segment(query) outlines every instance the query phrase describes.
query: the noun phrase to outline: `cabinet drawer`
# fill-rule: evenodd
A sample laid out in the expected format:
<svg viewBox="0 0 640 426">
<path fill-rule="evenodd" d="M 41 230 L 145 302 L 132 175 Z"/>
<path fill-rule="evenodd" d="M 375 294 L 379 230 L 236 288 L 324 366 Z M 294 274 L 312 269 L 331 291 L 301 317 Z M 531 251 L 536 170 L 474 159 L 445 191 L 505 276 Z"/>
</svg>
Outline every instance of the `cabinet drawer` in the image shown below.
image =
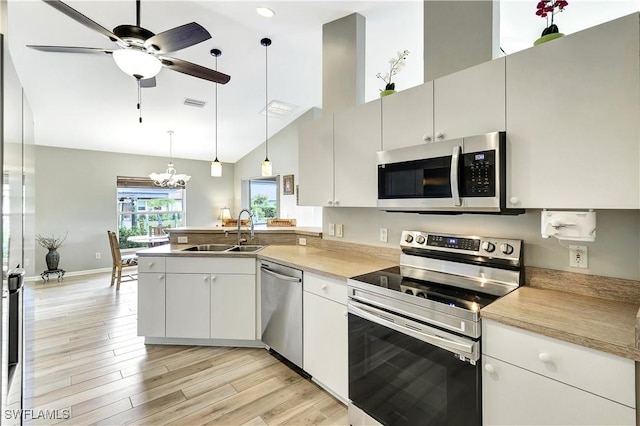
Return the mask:
<svg viewBox="0 0 640 426">
<path fill-rule="evenodd" d="M 347 301 L 347 291 L 346 280 L 342 281 L 306 273 L 304 273 L 303 290 L 327 298 L 341 304 L 346 305 Z"/>
<path fill-rule="evenodd" d="M 635 366 L 632 360 L 544 336 L 489 320 L 483 319 L 483 353 L 490 356 L 539 374 L 601 396 L 628 406 L 635 409 Z"/>
<path fill-rule="evenodd" d="M 152 272 L 156 272 L 165 273 L 165 257 L 138 257 L 138 273 Z"/>
<path fill-rule="evenodd" d="M 226 273 L 241 274 L 247 274 L 256 275 L 256 262 L 254 258 L 234 258 L 226 257 L 204 258 L 174 257 L 168 257 L 165 270 L 169 273 L 211 273 L 222 274 Z"/>
</svg>

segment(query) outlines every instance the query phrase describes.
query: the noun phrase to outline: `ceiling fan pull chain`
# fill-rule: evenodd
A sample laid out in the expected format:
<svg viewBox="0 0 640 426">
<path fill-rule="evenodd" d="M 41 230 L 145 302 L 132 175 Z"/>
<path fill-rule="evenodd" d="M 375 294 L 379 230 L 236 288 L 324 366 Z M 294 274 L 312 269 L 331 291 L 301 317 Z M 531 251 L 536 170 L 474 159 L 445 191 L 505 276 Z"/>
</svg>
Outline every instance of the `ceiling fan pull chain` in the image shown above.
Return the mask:
<svg viewBox="0 0 640 426">
<path fill-rule="evenodd" d="M 138 78 L 137 79 L 138 99 L 137 108 L 139 111 L 139 123 L 142 123 L 141 104 L 141 80 L 142 79 Z"/>
</svg>

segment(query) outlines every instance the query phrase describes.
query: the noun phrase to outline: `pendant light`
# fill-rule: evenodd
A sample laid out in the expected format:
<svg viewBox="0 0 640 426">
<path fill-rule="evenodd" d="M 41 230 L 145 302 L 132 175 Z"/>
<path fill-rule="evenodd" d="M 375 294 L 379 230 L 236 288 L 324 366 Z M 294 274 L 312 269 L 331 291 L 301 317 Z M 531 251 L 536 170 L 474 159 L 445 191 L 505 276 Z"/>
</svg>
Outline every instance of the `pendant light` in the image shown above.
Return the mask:
<svg viewBox="0 0 640 426">
<path fill-rule="evenodd" d="M 172 139 L 173 131 L 169 130 L 167 133 L 169 134 L 169 146 L 170 160 L 164 173 L 152 173 L 148 176 L 153 180 L 155 185 L 160 187 L 175 188 L 181 188 L 186 186 L 186 182 L 190 180 L 191 176 L 184 174 L 177 174 L 176 170 L 172 161 Z"/>
<path fill-rule="evenodd" d="M 214 104 L 215 110 L 215 122 L 214 120 L 215 128 L 215 160 L 211 162 L 211 176 L 216 177 L 222 177 L 222 163 L 218 159 L 217 155 L 218 135 L 218 120 L 217 122 L 218 111 L 217 96 L 218 84 L 216 81 L 215 86 Z M 215 66 L 214 70 L 218 71 L 217 70 L 217 61 L 218 57 L 222 55 L 222 51 L 218 49 L 213 49 L 209 52 L 215 57 Z"/>
<path fill-rule="evenodd" d="M 263 38 L 261 41 L 261 45 L 265 47 L 265 160 L 263 161 L 261 166 L 262 176 L 272 176 L 272 164 L 268 157 L 268 89 L 268 48 L 272 43 L 271 39 L 267 38 Z"/>
</svg>

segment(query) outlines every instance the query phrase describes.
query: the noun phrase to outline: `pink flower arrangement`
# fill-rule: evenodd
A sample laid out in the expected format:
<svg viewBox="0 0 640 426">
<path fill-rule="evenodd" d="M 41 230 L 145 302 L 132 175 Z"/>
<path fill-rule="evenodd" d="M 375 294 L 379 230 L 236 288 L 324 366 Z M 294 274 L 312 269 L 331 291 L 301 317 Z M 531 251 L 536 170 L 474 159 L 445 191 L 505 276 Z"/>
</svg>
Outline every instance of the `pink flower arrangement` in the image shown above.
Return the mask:
<svg viewBox="0 0 640 426">
<path fill-rule="evenodd" d="M 552 33 L 557 33 L 558 29 L 556 25 L 554 25 L 554 17 L 556 13 L 564 11 L 564 8 L 568 5 L 568 1 L 564 0 L 542 0 L 537 3 L 536 10 L 536 15 L 546 19 L 547 23 L 547 26 L 543 32 L 542 36 Z M 552 17 L 549 24 L 549 14 Z"/>
</svg>

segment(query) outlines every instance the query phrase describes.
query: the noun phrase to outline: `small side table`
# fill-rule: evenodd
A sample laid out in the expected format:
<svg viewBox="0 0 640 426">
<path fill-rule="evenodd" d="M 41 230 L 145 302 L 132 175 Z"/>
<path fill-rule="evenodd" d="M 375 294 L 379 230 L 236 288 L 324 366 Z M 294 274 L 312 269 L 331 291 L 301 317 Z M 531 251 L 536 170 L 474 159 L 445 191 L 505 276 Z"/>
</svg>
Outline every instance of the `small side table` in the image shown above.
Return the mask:
<svg viewBox="0 0 640 426">
<path fill-rule="evenodd" d="M 46 277 L 46 281 L 49 281 L 49 276 L 52 275 L 56 275 L 57 277 L 57 281 L 59 281 L 64 278 L 64 275 L 66 271 L 62 269 L 55 269 L 51 270 L 46 270 L 40 275 L 44 282 Z"/>
</svg>

